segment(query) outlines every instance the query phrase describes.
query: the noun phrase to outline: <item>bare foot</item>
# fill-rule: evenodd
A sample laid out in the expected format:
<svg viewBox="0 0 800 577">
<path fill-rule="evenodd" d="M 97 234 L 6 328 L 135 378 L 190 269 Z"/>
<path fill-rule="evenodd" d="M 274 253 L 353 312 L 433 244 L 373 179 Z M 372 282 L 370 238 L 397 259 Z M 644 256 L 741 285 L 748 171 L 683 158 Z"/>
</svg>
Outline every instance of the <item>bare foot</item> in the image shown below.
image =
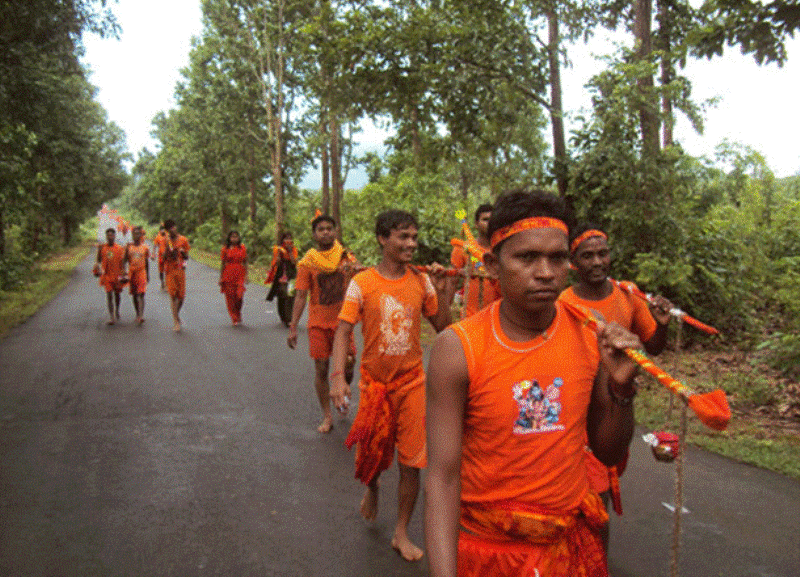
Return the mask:
<svg viewBox="0 0 800 577">
<path fill-rule="evenodd" d="M 398 536 L 396 532 L 391 543 L 393 548 L 407 561 L 418 561 L 423 557 L 424 553 L 422 549 L 421 549 L 410 541 L 407 536 Z"/>
<path fill-rule="evenodd" d="M 332 418 L 331 416 L 326 416 L 317 428 L 318 433 L 329 433 L 333 427 Z"/>
<path fill-rule="evenodd" d="M 108 325 L 113 325 L 115 324 L 115 320 L 113 318 L 108 321 L 107 322 Z"/>
<path fill-rule="evenodd" d="M 377 483 L 375 487 L 367 486 L 364 495 L 360 504 L 360 513 L 365 520 L 372 521 L 376 519 L 378 510 L 378 490 L 379 486 Z"/>
<path fill-rule="evenodd" d="M 141 318 L 138 320 L 139 324 L 143 324 L 145 321 L 145 319 L 143 318 Z"/>
<path fill-rule="evenodd" d="M 175 323 L 173 330 L 175 332 L 181 332 L 181 323 L 177 322 L 179 323 Z"/>
</svg>

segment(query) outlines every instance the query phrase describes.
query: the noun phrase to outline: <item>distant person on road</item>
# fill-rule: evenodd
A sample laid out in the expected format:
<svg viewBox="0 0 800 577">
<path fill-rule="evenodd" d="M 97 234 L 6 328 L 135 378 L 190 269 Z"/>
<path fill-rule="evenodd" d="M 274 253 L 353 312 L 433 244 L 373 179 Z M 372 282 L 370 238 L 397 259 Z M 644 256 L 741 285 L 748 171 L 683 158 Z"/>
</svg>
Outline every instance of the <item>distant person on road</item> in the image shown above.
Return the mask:
<svg viewBox="0 0 800 577">
<path fill-rule="evenodd" d="M 136 315 L 136 322 L 141 325 L 144 321 L 145 295 L 149 278 L 149 248 L 145 245 L 143 241 L 145 234 L 143 227 L 139 226 L 135 226 L 132 230 L 132 234 L 133 242 L 127 245 L 125 251 L 125 260 L 128 265 L 129 273 L 130 290 Z"/>
<path fill-rule="evenodd" d="M 169 219 L 164 222 L 164 226 L 167 233 L 165 249 L 162 258 L 164 269 L 166 288 L 171 299 L 171 308 L 174 324 L 173 330 L 178 333 L 182 328 L 179 314 L 184 302 L 186 290 L 185 268 L 190 246 L 186 237 L 178 234 L 177 226 L 174 220 Z"/>
<path fill-rule="evenodd" d="M 154 251 L 150 258 L 157 260 L 161 290 L 165 290 L 164 269 L 163 253 L 166 248 L 167 244 L 166 238 L 167 234 L 163 224 L 159 228 L 158 232 L 153 239 Z"/>
<path fill-rule="evenodd" d="M 357 260 L 338 242 L 336 221 L 328 215 L 319 215 L 311 222 L 312 234 L 318 248 L 311 248 L 297 264 L 296 291 L 287 341 L 288 346 L 293 349 L 297 346 L 298 324 L 306 304 L 306 298 L 310 296 L 307 327 L 309 346 L 309 353 L 315 364 L 315 388 L 324 419 L 316 429 L 321 433 L 329 433 L 333 424 L 328 380 L 329 362 L 333 347 L 334 336 L 346 288 L 358 264 Z M 351 338 L 344 372 L 348 384 L 352 381 L 356 351 L 354 342 Z"/>
<path fill-rule="evenodd" d="M 453 267 L 464 271 L 464 305 L 462 318 L 468 317 L 500 298 L 500 292 L 497 280 L 488 276 L 487 271 L 483 263 L 460 246 L 456 246 L 452 249 L 450 261 Z M 474 214 L 474 221 L 477 234 L 475 239 L 486 251 L 490 251 L 489 240 L 487 236 L 488 223 L 492 213 L 492 205 L 487 203 L 479 206 Z M 453 294 L 449 300 L 452 302 Z"/>
<path fill-rule="evenodd" d="M 662 296 L 656 296 L 652 305 L 621 289 L 610 280 L 611 251 L 606 234 L 595 225 L 587 223 L 577 228 L 573 234 L 570 247 L 570 262 L 577 278 L 575 283 L 562 292 L 560 298 L 570 303 L 579 305 L 597 312 L 607 321 L 613 321 L 637 335 L 644 344 L 645 350 L 652 355 L 660 354 L 665 347 L 672 303 Z M 619 475 L 623 472 L 626 460 L 611 467 L 606 467 L 590 452 L 587 456 L 587 464 L 591 489 L 600 495 L 607 508 L 612 500 L 617 504 L 616 508 L 621 510 L 621 498 L 619 492 Z M 609 528 L 607 523 L 603 530 L 603 540 L 607 551 L 609 536 Z"/>
<path fill-rule="evenodd" d="M 558 576 L 608 577 L 600 530 L 608 516 L 598 495 L 589 490 L 583 453 L 587 437 L 597 456 L 607 463 L 619 462 L 632 437 L 635 365 L 621 350 L 642 345 L 637 337 L 614 323 L 602 324 L 599 336 L 585 325 L 584 317 L 557 300 L 567 281 L 569 256 L 568 228 L 571 218 L 562 200 L 551 194 L 521 190 L 508 192 L 496 201 L 488 230 L 492 249 L 485 263 L 499 278 L 503 298 L 445 331 L 434 342 L 428 367 L 427 416 L 429 459 L 425 496 L 425 532 L 431 577 Z"/>
<path fill-rule="evenodd" d="M 379 474 L 391 465 L 396 445 L 400 475 L 397 519 L 391 544 L 405 560 L 414 561 L 423 557 L 423 551 L 409 539 L 408 528 L 419 490 L 420 469 L 426 466 L 427 456 L 424 427 L 425 417 L 425 380 L 421 344 L 421 318 L 426 317 L 438 333 L 451 322 L 443 267 L 437 263 L 431 266 L 431 275 L 419 272 L 410 265 L 417 243 L 418 224 L 411 214 L 398 210 L 389 210 L 377 216 L 375 233 L 381 249 L 381 260 L 377 265 L 355 275 L 347 290 L 334 340 L 331 380 L 331 396 L 336 407 L 344 412 L 348 406 L 351 389 L 344 376 L 349 344 L 355 324 L 361 320 L 364 345 L 361 366 L 359 409 L 347 440 L 347 447 L 357 442 L 356 475 L 367 486 L 360 507 L 360 513 L 366 520 L 375 520 L 378 509 Z"/>
<path fill-rule="evenodd" d="M 221 249 L 220 290 L 225 296 L 228 311 L 234 326 L 240 325 L 242 321 L 241 313 L 248 272 L 246 247 L 242 244 L 240 235 L 238 231 L 230 231 L 226 240 L 226 246 Z"/>
<path fill-rule="evenodd" d="M 106 242 L 98 247 L 96 262 L 94 269 L 95 276 L 99 276 L 99 284 L 106 290 L 107 304 L 110 318 L 107 324 L 114 325 L 120 318 L 119 308 L 121 299 L 121 293 L 126 282 L 124 262 L 125 254 L 125 249 L 115 243 L 116 231 L 113 227 L 105 230 Z"/>
</svg>

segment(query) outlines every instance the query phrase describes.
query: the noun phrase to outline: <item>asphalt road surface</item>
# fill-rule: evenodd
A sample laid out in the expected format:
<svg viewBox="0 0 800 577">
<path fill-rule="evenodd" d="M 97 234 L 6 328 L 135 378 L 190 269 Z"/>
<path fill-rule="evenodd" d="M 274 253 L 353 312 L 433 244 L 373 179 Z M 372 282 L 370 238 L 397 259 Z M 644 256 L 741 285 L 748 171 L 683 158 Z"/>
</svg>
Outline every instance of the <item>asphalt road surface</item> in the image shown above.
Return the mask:
<svg viewBox="0 0 800 577">
<path fill-rule="evenodd" d="M 173 334 L 167 295 L 152 281 L 147 295 L 146 324 L 136 327 L 129 295 L 123 294 L 122 323 L 107 327 L 104 295 L 92 274 L 88 257 L 76 270 L 70 283 L 52 302 L 0 342 L 0 576 L 416 576 L 428 574 L 424 563 L 406 563 L 389 547 L 396 511 L 397 472 L 394 468 L 383 475 L 381 511 L 375 524 L 363 522 L 356 510 L 363 489 L 353 477 L 353 455 L 342 446 L 352 417 L 337 420 L 330 436 L 316 433 L 319 414 L 303 326 L 296 352 L 285 347 L 286 333 L 261 285 L 249 285 L 245 298 L 243 327 L 232 327 L 216 283 L 217 272 L 189 261 L 183 333 Z M 800 576 L 800 482 L 698 451 L 687 451 L 680 575 L 695 577 Z M 655 461 L 637 433 L 628 470 L 621 481 L 625 516 L 612 518 L 610 566 L 613 577 L 669 576 L 672 521 L 673 466 Z M 421 498 L 412 523 L 412 537 L 422 544 Z"/>
</svg>

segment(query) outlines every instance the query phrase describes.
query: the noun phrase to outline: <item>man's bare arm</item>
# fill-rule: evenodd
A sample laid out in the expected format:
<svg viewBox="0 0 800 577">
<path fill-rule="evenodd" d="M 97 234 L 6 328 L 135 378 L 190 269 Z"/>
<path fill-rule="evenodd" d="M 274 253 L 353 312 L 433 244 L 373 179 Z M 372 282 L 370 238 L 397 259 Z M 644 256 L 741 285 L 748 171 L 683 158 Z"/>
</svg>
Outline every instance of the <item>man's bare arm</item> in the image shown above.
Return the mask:
<svg viewBox="0 0 800 577">
<path fill-rule="evenodd" d="M 349 400 L 351 395 L 350 386 L 345 377 L 346 364 L 349 346 L 353 330 L 354 325 L 340 319 L 335 333 L 330 363 L 331 363 L 330 386 L 330 396 L 335 406 L 342 412 L 346 411 L 349 405 Z"/>
<path fill-rule="evenodd" d="M 449 329 L 438 336 L 431 351 L 427 374 L 426 413 L 428 468 L 425 480 L 425 511 L 424 515 L 425 537 L 431 577 L 455 577 L 457 568 L 457 549 L 459 526 L 461 486 L 460 482 L 461 446 L 463 431 L 463 422 L 468 385 L 468 371 L 462 346 L 456 334 Z"/>
<path fill-rule="evenodd" d="M 306 303 L 308 290 L 296 289 L 292 312 L 292 317 L 289 326 L 289 332 L 287 338 L 287 344 L 292 349 L 296 348 L 297 338 L 297 327 L 304 310 Z"/>
</svg>

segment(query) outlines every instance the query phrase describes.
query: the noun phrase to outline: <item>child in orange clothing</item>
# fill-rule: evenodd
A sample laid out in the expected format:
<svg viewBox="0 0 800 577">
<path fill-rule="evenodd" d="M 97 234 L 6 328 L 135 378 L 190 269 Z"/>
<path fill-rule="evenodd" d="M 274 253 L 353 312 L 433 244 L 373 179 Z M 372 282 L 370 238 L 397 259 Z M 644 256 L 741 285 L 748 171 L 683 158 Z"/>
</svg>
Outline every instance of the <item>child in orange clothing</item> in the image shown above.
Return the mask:
<svg viewBox="0 0 800 577">
<path fill-rule="evenodd" d="M 122 291 L 126 282 L 124 265 L 125 261 L 125 249 L 115 243 L 116 232 L 115 228 L 107 228 L 106 233 L 106 243 L 98 247 L 97 257 L 94 272 L 99 278 L 99 283 L 106 291 L 108 309 L 110 318 L 107 324 L 114 325 L 116 321 L 120 319 L 119 309 Z"/>
<path fill-rule="evenodd" d="M 606 577 L 607 571 L 599 530 L 607 515 L 598 496 L 589 491 L 583 452 L 587 436 L 596 454 L 606 462 L 615 463 L 625 451 L 633 433 L 632 397 L 635 366 L 622 349 L 641 346 L 639 339 L 613 322 L 602 326 L 598 337 L 557 300 L 568 276 L 568 225 L 570 218 L 562 200 L 547 193 L 515 191 L 502 196 L 495 205 L 489 227 L 492 250 L 485 258 L 487 267 L 498 275 L 503 298 L 444 332 L 435 341 L 428 366 L 427 415 L 429 462 L 425 495 L 425 531 L 431 577 L 486 576 Z"/>
<path fill-rule="evenodd" d="M 422 316 L 426 317 L 438 332 L 450 323 L 450 314 L 445 292 L 446 282 L 441 265 L 432 265 L 431 272 L 436 287 L 428 276 L 409 267 L 417 242 L 418 225 L 412 215 L 398 210 L 389 210 L 377 216 L 376 236 L 383 255 L 378 265 L 357 274 L 349 284 L 334 338 L 331 397 L 338 409 L 347 410 L 350 388 L 344 377 L 348 345 L 355 323 L 362 321 L 364 348 L 361 363 L 361 403 L 347 443 L 358 442 L 357 475 L 367 486 L 359 511 L 366 520 L 374 520 L 377 516 L 379 473 L 391 464 L 396 440 L 400 476 L 398 514 L 391 544 L 405 560 L 419 560 L 424 552 L 410 540 L 407 531 L 418 493 L 420 469 L 426 465 L 426 449 L 424 433 L 424 375 L 420 337 Z M 383 415 L 377 428 L 357 430 L 357 424 L 368 420 L 374 410 Z M 376 452 L 376 439 L 386 440 Z"/>
<path fill-rule="evenodd" d="M 137 226 L 132 229 L 132 234 L 133 242 L 127 245 L 125 252 L 125 261 L 128 265 L 129 271 L 130 292 L 136 313 L 136 322 L 141 325 L 144 321 L 145 296 L 147 285 L 149 281 L 149 265 L 148 261 L 149 253 L 149 248 L 143 243 L 144 235 L 144 230 L 142 226 Z"/>
</svg>

